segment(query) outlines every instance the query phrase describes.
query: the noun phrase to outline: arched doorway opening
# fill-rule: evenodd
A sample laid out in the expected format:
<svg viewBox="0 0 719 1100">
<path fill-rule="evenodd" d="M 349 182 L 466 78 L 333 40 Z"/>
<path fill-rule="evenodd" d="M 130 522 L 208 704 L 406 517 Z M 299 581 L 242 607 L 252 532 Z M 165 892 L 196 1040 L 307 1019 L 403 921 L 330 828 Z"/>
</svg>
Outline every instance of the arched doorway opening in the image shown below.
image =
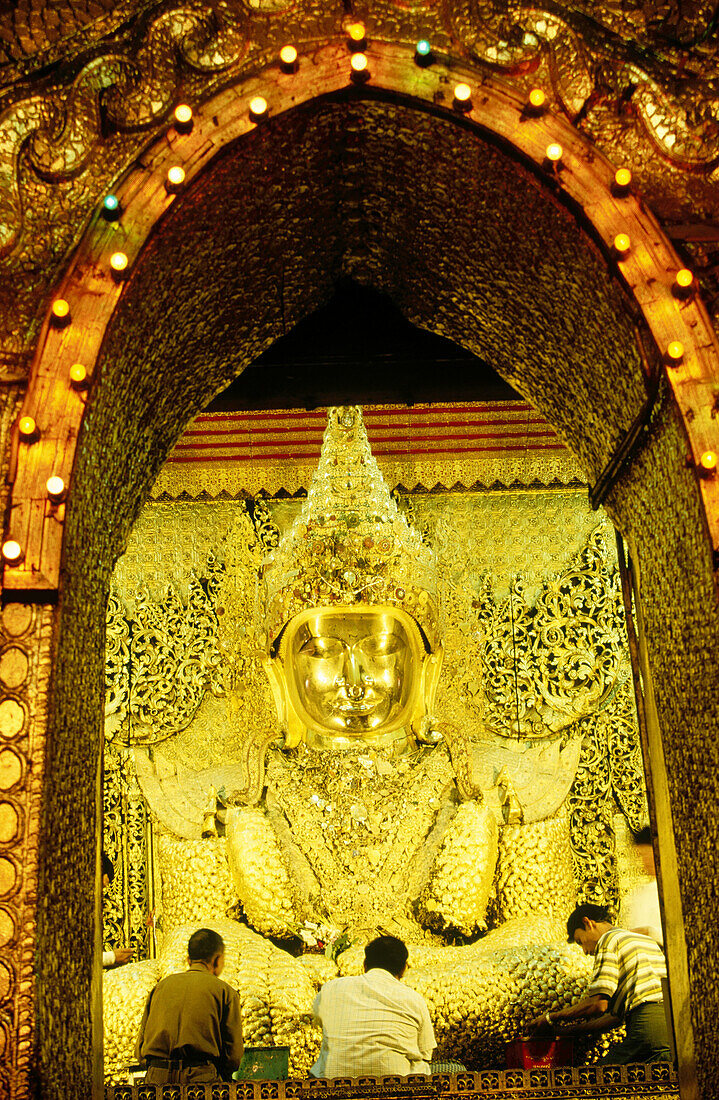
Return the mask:
<svg viewBox="0 0 719 1100">
<path fill-rule="evenodd" d="M 102 346 L 77 451 L 66 527 L 43 824 L 44 840 L 39 916 L 38 1022 L 42 1050 L 54 1049 L 54 1064 L 42 1073 L 51 1088 L 72 1079 L 78 1056 L 90 1060 L 90 1030 L 81 1018 L 90 994 L 86 959 L 95 934 L 90 906 L 77 899 L 76 929 L 83 946 L 74 969 L 49 950 L 68 915 L 68 896 L 49 888 L 49 866 L 79 864 L 95 840 L 103 617 L 110 572 L 139 506 L 162 461 L 190 417 L 275 338 L 324 300 L 335 279 L 345 272 L 388 293 L 411 321 L 482 354 L 552 422 L 596 482 L 646 399 L 645 365 L 658 357 L 637 309 L 617 278 L 613 260 L 548 176 L 548 186 L 480 131 L 392 97 L 351 95 L 328 99 L 276 119 L 216 158 L 161 221 L 152 209 L 146 222 L 156 225 L 105 323 L 83 330 L 88 352 Z M 688 887 L 688 872 L 702 840 L 711 834 L 710 809 L 691 815 L 686 790 L 696 744 L 707 745 L 706 704 L 715 678 L 709 645 L 717 630 L 710 540 L 695 537 L 707 524 L 694 470 L 686 466 L 686 435 L 666 383 L 660 389 L 645 444 L 606 501 L 618 527 L 636 539 L 642 570 L 652 665 L 664 723 L 672 813 L 686 821 L 686 832 L 675 832 L 685 927 L 701 929 L 708 894 Z M 97 277 L 95 306 L 112 285 L 102 262 L 106 239 L 81 254 L 74 278 Z M 711 943 L 689 934 L 689 976 L 698 983 L 711 961 Z M 683 673 L 674 660 L 675 649 L 693 653 L 696 698 L 687 709 Z M 711 1049 L 710 998 L 691 1015 L 704 1053 Z M 682 594 L 690 611 L 677 620 L 677 635 L 668 638 L 661 625 Z M 56 1056 L 71 1028 L 79 1039 L 65 1065 Z M 51 797 L 50 790 L 76 792 L 72 807 Z"/>
</svg>

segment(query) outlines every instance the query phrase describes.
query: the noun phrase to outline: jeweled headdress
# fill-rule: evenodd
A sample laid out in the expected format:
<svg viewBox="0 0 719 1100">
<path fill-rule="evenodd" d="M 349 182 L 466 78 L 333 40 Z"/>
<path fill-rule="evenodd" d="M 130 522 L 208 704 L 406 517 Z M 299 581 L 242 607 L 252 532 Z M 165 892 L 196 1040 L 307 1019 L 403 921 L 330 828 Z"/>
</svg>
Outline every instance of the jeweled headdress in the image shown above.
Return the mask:
<svg viewBox="0 0 719 1100">
<path fill-rule="evenodd" d="M 437 641 L 436 573 L 434 556 L 397 508 L 372 454 L 359 406 L 331 407 L 318 466 L 299 516 L 280 542 L 265 570 L 265 619 L 268 648 L 274 642 L 284 625 L 302 610 L 336 604 L 389 604 L 402 609 L 415 619 L 424 632 L 432 649 Z"/>
</svg>

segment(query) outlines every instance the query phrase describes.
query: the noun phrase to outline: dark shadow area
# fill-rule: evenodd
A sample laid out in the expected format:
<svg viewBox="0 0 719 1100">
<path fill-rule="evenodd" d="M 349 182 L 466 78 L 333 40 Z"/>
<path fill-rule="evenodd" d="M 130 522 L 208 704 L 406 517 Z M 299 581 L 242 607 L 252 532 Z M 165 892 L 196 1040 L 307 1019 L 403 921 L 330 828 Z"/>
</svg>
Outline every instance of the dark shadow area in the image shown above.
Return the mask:
<svg viewBox="0 0 719 1100">
<path fill-rule="evenodd" d="M 253 362 L 208 405 L 208 411 L 224 411 L 279 408 L 312 408 L 342 404 L 393 404 L 410 405 L 440 402 L 483 402 L 523 400 L 486 362 L 445 338 L 419 328 L 407 321 L 388 295 L 350 279 L 340 279 L 329 302 L 304 319 Z"/>
</svg>

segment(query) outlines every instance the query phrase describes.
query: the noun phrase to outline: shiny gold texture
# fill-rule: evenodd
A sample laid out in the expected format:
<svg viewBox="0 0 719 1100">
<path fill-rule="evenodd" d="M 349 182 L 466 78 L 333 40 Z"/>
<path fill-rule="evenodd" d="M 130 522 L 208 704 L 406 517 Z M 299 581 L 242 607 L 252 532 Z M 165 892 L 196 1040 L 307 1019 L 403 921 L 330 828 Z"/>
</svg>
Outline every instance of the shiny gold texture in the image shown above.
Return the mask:
<svg viewBox="0 0 719 1100">
<path fill-rule="evenodd" d="M 207 532 L 173 581 L 172 598 L 162 594 L 167 572 L 131 544 L 123 583 L 146 584 L 135 614 L 154 626 L 153 635 L 137 629 L 127 594 L 119 589 L 108 609 L 108 670 L 113 686 L 107 722 L 112 753 L 123 741 L 135 747 L 124 768 L 136 775 L 156 826 L 146 865 L 158 952 L 188 918 L 201 924 L 242 914 L 261 948 L 264 935 L 286 942 L 317 923 L 354 944 L 338 958 L 339 973 L 353 972 L 364 942 L 382 928 L 412 944 L 412 983 L 427 997 L 442 1050 L 459 1052 L 469 1065 L 493 1064 L 527 1017 L 576 997 L 586 981 L 587 963 L 564 944 L 563 923 L 577 896 L 618 903 L 613 806 L 618 798 L 634 828 L 646 813 L 615 568 L 603 527 L 577 494 L 520 490 L 496 494 L 391 495 L 360 430 L 362 413 L 354 408 L 341 425 L 342 410 L 332 410 L 319 467 L 306 500 L 187 504 L 187 511 L 150 503 L 136 533 L 151 548 L 175 542 L 186 523 Z M 333 531 L 353 532 L 345 518 L 353 511 L 381 528 L 389 521 L 400 534 L 400 549 L 379 574 L 382 591 L 395 592 L 409 557 L 418 547 L 437 612 L 434 648 L 402 603 L 364 602 L 356 573 L 354 545 L 333 535 L 329 565 L 354 602 L 314 604 L 326 560 L 305 550 L 304 535 L 326 513 Z M 166 636 L 163 663 L 185 668 L 187 653 L 205 652 L 214 661 L 212 679 L 192 698 L 173 694 L 157 676 L 152 650 Z M 285 956 L 283 985 L 252 996 L 269 1003 L 284 989 L 301 990 L 318 972 Z M 113 1022 L 129 1035 L 135 1004 L 132 982 L 123 1006 L 122 979 L 111 976 Z M 285 611 L 269 653 L 263 582 Z M 292 1054 L 298 1073 L 315 1054 L 316 1036 Z M 356 478 L 344 463 L 348 451 L 363 458 Z M 106 1063 L 107 1080 L 119 1080 L 119 1054 Z M 592 832 L 598 820 L 607 824 L 604 848 Z M 174 610 L 165 634 L 157 633 L 168 606 Z M 587 756 L 589 743 L 601 754 L 602 767 Z M 253 982 L 240 961 L 236 982 Z M 296 998 L 283 1012 L 302 1013 Z"/>
<path fill-rule="evenodd" d="M 288 697 L 298 719 L 314 734 L 349 739 L 355 738 L 371 743 L 410 724 L 415 707 L 423 663 L 424 649 L 416 624 L 404 611 L 380 605 L 369 610 L 338 605 L 332 609 L 310 609 L 296 617 L 286 627 L 280 651 L 288 685 Z"/>
</svg>

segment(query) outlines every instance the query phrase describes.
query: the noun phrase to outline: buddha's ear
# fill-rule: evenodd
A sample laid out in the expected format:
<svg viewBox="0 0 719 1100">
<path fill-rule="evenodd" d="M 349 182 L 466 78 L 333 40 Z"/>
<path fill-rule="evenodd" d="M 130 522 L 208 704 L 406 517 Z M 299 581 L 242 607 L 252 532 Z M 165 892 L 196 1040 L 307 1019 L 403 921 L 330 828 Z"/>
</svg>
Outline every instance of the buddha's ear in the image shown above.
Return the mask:
<svg viewBox="0 0 719 1100">
<path fill-rule="evenodd" d="M 424 688 L 426 712 L 429 714 L 433 712 L 436 692 L 443 661 L 443 648 L 442 644 L 438 642 L 433 652 L 429 654 L 424 664 Z"/>
<path fill-rule="evenodd" d="M 286 730 L 288 705 L 289 703 L 285 675 L 281 660 L 277 657 L 263 656 L 261 662 L 269 681 L 281 730 Z"/>
<path fill-rule="evenodd" d="M 279 726 L 285 738 L 284 748 L 294 748 L 302 741 L 305 733 L 304 725 L 299 721 L 289 697 L 284 666 L 280 658 L 267 656 L 262 658 L 262 664 L 269 681 L 276 709 Z"/>
<path fill-rule="evenodd" d="M 422 665 L 422 671 L 417 700 L 410 722 L 410 728 L 416 737 L 423 737 L 426 724 L 424 720 L 433 713 L 435 696 L 443 659 L 443 647 L 438 643 L 434 651 L 423 658 Z"/>
</svg>

